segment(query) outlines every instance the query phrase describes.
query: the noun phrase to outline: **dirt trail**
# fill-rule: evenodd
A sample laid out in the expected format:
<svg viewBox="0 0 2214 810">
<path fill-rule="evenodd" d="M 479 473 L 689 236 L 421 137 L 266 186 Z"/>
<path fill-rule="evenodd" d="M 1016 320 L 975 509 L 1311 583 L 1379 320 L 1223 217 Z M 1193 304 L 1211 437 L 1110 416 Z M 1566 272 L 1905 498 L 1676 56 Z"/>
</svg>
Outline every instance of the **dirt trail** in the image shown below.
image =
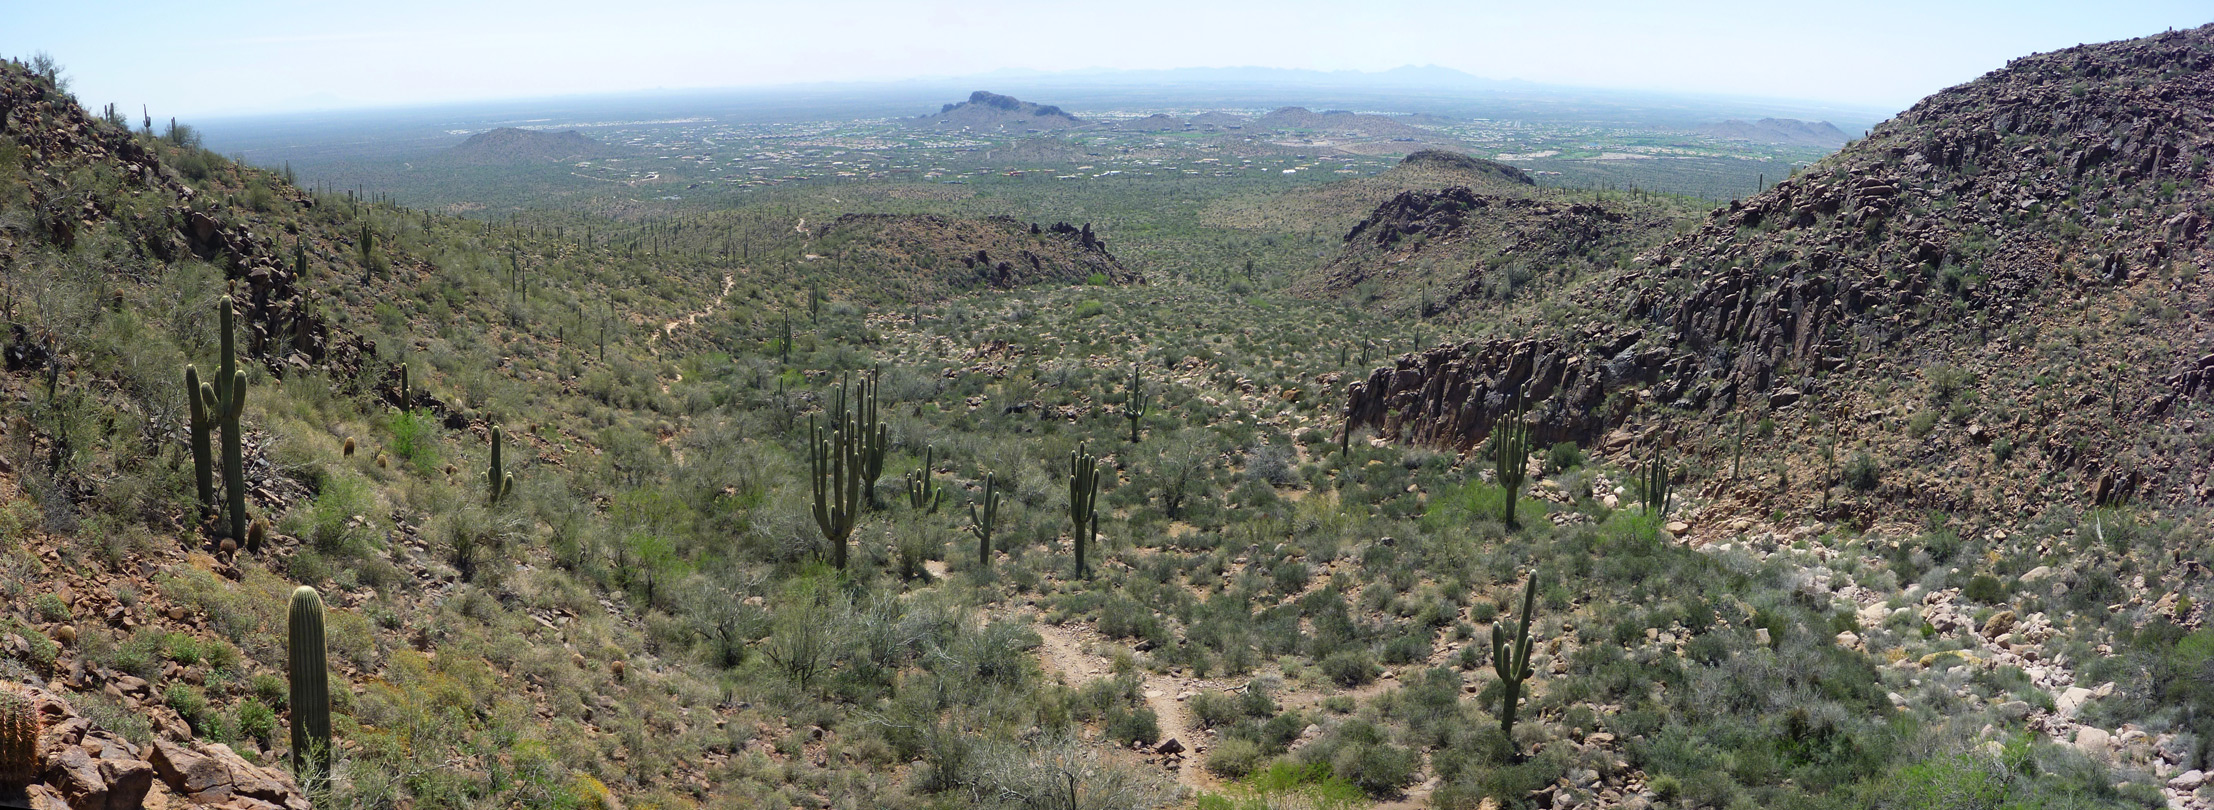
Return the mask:
<svg viewBox="0 0 2214 810">
<path fill-rule="evenodd" d="M 721 291 L 716 298 L 700 311 L 667 322 L 649 338 L 649 344 L 659 341 L 663 337 L 673 336 L 674 332 L 680 327 L 696 325 L 701 318 L 707 317 L 722 309 L 735 283 L 734 274 L 724 273 Z"/>
<path fill-rule="evenodd" d="M 1201 680 L 1147 673 L 1144 677 L 1141 688 L 1146 704 L 1156 714 L 1161 742 L 1176 740 L 1184 747 L 1181 764 L 1175 771 L 1179 785 L 1194 789 L 1220 789 L 1220 784 L 1200 764 L 1202 738 L 1185 702 L 1178 696 L 1214 686 Z M 1112 666 L 1105 658 L 1087 652 L 1081 635 L 1088 628 L 1050 625 L 1041 621 L 1032 613 L 1033 624 L 1043 640 L 1039 653 L 1044 669 L 1072 686 L 1111 676 Z"/>
</svg>

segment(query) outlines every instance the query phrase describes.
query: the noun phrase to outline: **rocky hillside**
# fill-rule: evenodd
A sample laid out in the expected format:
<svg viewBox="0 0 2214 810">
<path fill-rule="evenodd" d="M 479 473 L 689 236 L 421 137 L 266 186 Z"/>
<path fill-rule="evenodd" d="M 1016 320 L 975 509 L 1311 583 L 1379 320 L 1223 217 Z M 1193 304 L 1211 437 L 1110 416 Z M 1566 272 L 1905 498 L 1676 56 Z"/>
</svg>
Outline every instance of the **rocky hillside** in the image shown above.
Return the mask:
<svg viewBox="0 0 2214 810">
<path fill-rule="evenodd" d="M 546 162 L 561 162 L 606 156 L 616 151 L 612 147 L 572 130 L 553 132 L 504 127 L 472 135 L 462 143 L 448 149 L 441 156 L 450 161 L 471 164 L 508 164 Z"/>
<path fill-rule="evenodd" d="M 1569 439 L 1615 447 L 1673 445 L 1708 472 L 1710 491 L 1772 507 L 1859 511 L 1863 520 L 1925 510 L 2011 510 L 2143 500 L 2202 503 L 2214 494 L 2193 448 L 2214 390 L 2206 326 L 2210 158 L 2214 158 L 2214 27 L 2035 55 L 1924 100 L 1849 148 L 1755 197 L 1714 211 L 1698 229 L 1643 251 L 1633 264 L 1583 296 L 1609 301 L 1614 314 L 1407 356 L 1350 389 L 1348 422 L 1408 440 L 1469 449 L 1485 439 L 1514 389 L 1528 390 L 1543 441 Z M 1351 234 L 1386 251 L 1453 220 L 1452 210 L 1469 202 L 1411 197 L 1384 221 Z M 1772 480 L 1762 493 L 1724 484 L 1716 470 L 1739 451 Z M 1739 440 L 1746 419 L 1774 425 Z M 1829 495 L 1848 484 L 1857 497 L 1846 506 Z"/>
<path fill-rule="evenodd" d="M 897 214 L 848 214 L 828 224 L 810 245 L 810 262 L 823 261 L 835 268 L 866 268 L 868 296 L 895 293 L 917 301 L 975 288 L 1006 288 L 1043 283 L 1081 283 L 1096 276 L 1114 284 L 1135 283 L 1141 279 L 1111 254 L 1089 225 L 1023 223 L 1008 217 L 968 218 Z"/>
<path fill-rule="evenodd" d="M 1399 189 L 1344 235 L 1341 248 L 1320 270 L 1301 281 L 1299 289 L 1307 295 L 1349 297 L 1356 303 L 1388 312 L 1430 318 L 1451 313 L 1458 320 L 1495 309 L 1534 281 L 1550 288 L 1591 268 L 1623 261 L 1674 222 L 1667 212 L 1650 207 L 1540 192 L 1525 173 L 1511 166 L 1440 150 L 1420 150 L 1376 180 Z"/>
<path fill-rule="evenodd" d="M 916 119 L 916 126 L 946 129 L 968 129 L 1001 131 L 1056 130 L 1082 125 L 1084 121 L 1054 106 L 1022 101 L 1012 97 L 980 90 L 974 92 L 966 101 L 946 104 L 939 113 Z"/>
</svg>

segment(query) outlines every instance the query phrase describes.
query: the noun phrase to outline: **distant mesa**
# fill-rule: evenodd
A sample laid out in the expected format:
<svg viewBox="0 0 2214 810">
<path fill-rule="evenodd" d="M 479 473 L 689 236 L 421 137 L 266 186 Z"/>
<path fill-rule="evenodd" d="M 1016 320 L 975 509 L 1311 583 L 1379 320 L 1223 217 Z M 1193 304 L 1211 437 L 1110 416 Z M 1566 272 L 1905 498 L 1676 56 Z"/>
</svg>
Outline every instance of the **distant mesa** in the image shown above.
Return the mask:
<svg viewBox="0 0 2214 810">
<path fill-rule="evenodd" d="M 980 90 L 973 92 L 967 101 L 947 104 L 937 114 L 920 117 L 916 122 L 920 125 L 938 128 L 961 128 L 1017 131 L 1066 129 L 1084 124 L 1082 120 L 1054 106 L 1022 101 L 1013 97 Z"/>
<path fill-rule="evenodd" d="M 1809 122 L 1793 119 L 1764 118 L 1753 123 L 1734 119 L 1699 127 L 1698 133 L 1718 138 L 1763 143 L 1836 148 L 1843 146 L 1850 138 L 1827 121 Z"/>
<path fill-rule="evenodd" d="M 1390 171 L 1403 174 L 1433 174 L 1449 176 L 1452 183 L 1467 184 L 1471 181 L 1530 186 L 1536 183 L 1527 173 L 1513 166 L 1440 149 L 1423 149 L 1410 154 Z"/>
<path fill-rule="evenodd" d="M 445 152 L 446 156 L 460 162 L 482 164 L 507 164 L 533 162 L 557 162 L 604 156 L 613 151 L 608 145 L 572 130 L 553 132 L 504 127 L 476 134 Z"/>
</svg>

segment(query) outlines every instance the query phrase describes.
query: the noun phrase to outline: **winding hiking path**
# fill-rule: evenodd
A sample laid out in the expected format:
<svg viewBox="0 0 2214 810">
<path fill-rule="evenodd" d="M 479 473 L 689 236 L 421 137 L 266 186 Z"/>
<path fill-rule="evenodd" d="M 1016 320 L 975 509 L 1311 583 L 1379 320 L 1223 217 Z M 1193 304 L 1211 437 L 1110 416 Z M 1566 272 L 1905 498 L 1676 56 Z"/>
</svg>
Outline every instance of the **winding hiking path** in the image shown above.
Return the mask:
<svg viewBox="0 0 2214 810">
<path fill-rule="evenodd" d="M 1184 747 L 1180 767 L 1176 768 L 1176 780 L 1183 787 L 1194 789 L 1219 789 L 1221 784 L 1201 767 L 1199 743 L 1203 740 L 1182 696 L 1212 686 L 1199 680 L 1147 673 L 1140 684 L 1144 700 L 1156 716 L 1161 742 L 1176 740 Z M 1086 644 L 1080 634 L 1088 629 L 1081 625 L 1054 625 L 1042 622 L 1034 613 L 1025 613 L 1044 642 L 1039 649 L 1040 662 L 1046 671 L 1071 686 L 1077 686 L 1112 675 L 1112 664 L 1105 658 L 1086 651 Z"/>
<path fill-rule="evenodd" d="M 649 344 L 657 342 L 664 337 L 672 337 L 678 328 L 696 325 L 701 318 L 710 316 L 723 308 L 735 284 L 734 274 L 724 273 L 721 291 L 716 298 L 701 310 L 667 322 L 649 338 Z"/>
</svg>

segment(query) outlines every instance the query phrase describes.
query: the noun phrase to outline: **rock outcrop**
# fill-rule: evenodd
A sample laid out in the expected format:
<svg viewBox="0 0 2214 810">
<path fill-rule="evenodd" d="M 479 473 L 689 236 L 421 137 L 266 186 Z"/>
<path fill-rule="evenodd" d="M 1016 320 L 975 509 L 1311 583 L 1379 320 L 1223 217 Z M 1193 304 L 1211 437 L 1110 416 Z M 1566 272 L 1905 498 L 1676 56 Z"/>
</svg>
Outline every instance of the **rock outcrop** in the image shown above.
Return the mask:
<svg viewBox="0 0 2214 810">
<path fill-rule="evenodd" d="M 311 804 L 289 774 L 282 769 L 252 764 L 226 745 L 191 741 L 191 732 L 179 723 L 164 728 L 162 735 L 141 746 L 77 713 L 66 698 L 35 686 L 0 686 L 25 691 L 46 721 L 38 742 L 38 774 L 18 799 L 36 810 L 132 810 L 152 806 L 188 806 L 227 810 L 309 810 Z"/>
</svg>

